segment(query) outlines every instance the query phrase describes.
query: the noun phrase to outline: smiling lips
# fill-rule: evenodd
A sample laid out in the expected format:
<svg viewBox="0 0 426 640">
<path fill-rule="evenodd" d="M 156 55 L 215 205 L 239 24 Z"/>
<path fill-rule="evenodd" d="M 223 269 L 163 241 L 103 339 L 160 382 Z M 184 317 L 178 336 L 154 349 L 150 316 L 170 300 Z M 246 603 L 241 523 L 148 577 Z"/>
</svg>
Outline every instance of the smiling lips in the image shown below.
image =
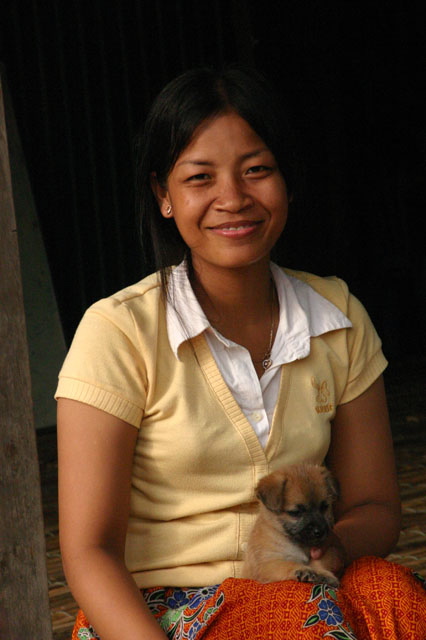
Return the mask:
<svg viewBox="0 0 426 640">
<path fill-rule="evenodd" d="M 255 231 L 258 226 L 263 221 L 239 221 L 238 223 L 234 223 L 228 222 L 212 227 L 208 227 L 209 230 L 219 235 L 238 238 L 245 237 L 249 235 Z"/>
</svg>

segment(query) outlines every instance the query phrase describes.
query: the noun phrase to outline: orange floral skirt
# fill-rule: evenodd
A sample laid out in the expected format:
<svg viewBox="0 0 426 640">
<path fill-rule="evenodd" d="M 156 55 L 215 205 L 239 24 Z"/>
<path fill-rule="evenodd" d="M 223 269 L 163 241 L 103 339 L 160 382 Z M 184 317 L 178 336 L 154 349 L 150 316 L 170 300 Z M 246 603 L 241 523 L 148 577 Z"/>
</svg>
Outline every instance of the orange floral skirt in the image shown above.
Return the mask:
<svg viewBox="0 0 426 640">
<path fill-rule="evenodd" d="M 229 578 L 220 585 L 198 589 L 156 588 L 143 590 L 143 594 L 153 614 L 171 640 L 267 640 L 318 640 L 322 638 L 333 638 L 337 640 L 426 640 L 426 596 L 425 581 L 405 567 L 378 558 L 368 557 L 354 562 L 346 571 L 337 590 L 325 585 L 287 581 L 263 585 L 251 580 Z M 99 638 L 82 612 L 79 611 L 71 640 L 90 640 Z"/>
</svg>

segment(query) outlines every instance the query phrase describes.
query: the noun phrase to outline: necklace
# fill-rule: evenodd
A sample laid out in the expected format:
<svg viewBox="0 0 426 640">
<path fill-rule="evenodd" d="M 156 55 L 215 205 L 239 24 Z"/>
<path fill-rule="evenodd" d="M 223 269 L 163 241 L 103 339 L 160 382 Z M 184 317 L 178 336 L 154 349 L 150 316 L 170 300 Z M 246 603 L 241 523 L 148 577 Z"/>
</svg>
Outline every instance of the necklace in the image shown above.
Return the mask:
<svg viewBox="0 0 426 640">
<path fill-rule="evenodd" d="M 272 285 L 271 306 L 271 323 L 269 341 L 268 347 L 261 361 L 252 361 L 256 364 L 261 363 L 264 371 L 270 368 L 273 362 L 271 358 L 271 354 L 273 342 L 275 326 L 274 315 L 275 289 L 274 285 Z"/>
</svg>

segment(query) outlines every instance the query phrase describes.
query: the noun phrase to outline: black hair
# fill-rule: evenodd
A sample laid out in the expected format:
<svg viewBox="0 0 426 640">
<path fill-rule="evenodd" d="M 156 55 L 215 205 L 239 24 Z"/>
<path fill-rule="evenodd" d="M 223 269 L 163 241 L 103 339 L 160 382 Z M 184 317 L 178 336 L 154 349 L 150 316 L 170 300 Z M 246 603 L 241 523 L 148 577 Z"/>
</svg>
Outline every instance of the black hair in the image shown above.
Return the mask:
<svg viewBox="0 0 426 640">
<path fill-rule="evenodd" d="M 234 111 L 246 121 L 273 153 L 285 181 L 289 195 L 293 195 L 296 181 L 296 165 L 291 132 L 284 112 L 264 78 L 256 70 L 237 67 L 230 67 L 221 71 L 205 68 L 197 68 L 187 71 L 167 84 L 155 100 L 147 117 L 143 131 L 138 141 L 138 152 L 136 192 L 142 244 L 146 263 L 154 265 L 161 273 L 164 293 L 168 267 L 181 261 L 188 253 L 187 248 L 177 229 L 173 219 L 165 219 L 161 214 L 151 186 L 151 177 L 154 172 L 159 184 L 165 188 L 168 176 L 179 156 L 189 143 L 201 123 L 227 111 Z"/>
</svg>

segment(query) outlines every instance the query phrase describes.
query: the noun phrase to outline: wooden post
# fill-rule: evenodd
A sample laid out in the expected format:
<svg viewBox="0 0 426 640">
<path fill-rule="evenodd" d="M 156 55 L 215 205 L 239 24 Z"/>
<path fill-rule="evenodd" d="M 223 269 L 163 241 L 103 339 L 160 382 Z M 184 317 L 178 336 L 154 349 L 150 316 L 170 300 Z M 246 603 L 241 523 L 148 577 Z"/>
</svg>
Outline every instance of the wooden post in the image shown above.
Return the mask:
<svg viewBox="0 0 426 640">
<path fill-rule="evenodd" d="M 12 178 L 14 212 L 18 231 L 18 241 L 29 359 L 35 428 L 51 427 L 56 424 L 56 404 L 53 395 L 57 382 L 57 376 L 66 355 L 66 347 L 41 230 L 12 103 L 6 82 L 3 80 L 3 104 L 7 129 L 7 138 L 10 170 Z"/>
<path fill-rule="evenodd" d="M 0 78 L 0 636 L 1 640 L 51 640 L 52 634 L 49 605 L 44 533 L 41 500 L 40 481 L 31 395 L 31 386 L 17 234 L 13 200 L 1 77 Z"/>
</svg>

